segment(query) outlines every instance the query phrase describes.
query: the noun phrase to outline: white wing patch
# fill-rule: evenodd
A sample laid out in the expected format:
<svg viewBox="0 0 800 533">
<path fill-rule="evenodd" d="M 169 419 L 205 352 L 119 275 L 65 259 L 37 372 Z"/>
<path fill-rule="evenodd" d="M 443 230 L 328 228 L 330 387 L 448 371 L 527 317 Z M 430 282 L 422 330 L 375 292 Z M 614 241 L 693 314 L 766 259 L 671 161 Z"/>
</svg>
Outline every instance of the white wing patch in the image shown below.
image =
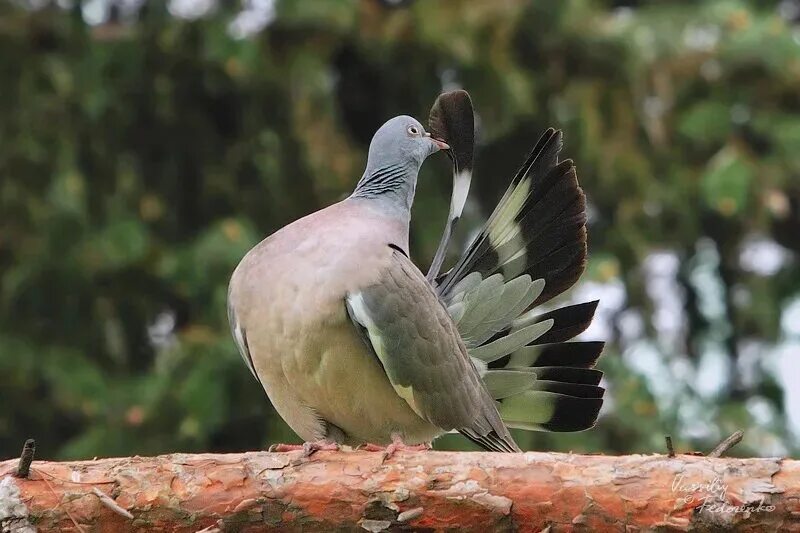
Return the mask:
<svg viewBox="0 0 800 533">
<path fill-rule="evenodd" d="M 423 414 L 416 404 L 414 397 L 413 388 L 410 386 L 402 386 L 395 383 L 392 376 L 388 374 L 388 369 L 392 367 L 387 360 L 387 353 L 385 348 L 385 344 L 364 300 L 363 296 L 360 292 L 348 294 L 346 298 L 346 304 L 353 320 L 359 324 L 365 329 L 370 342 L 374 351 L 381 363 L 393 388 L 399 396 L 405 400 L 408 404 L 420 417 L 425 418 Z"/>
<path fill-rule="evenodd" d="M 246 337 L 246 333 L 237 319 L 233 308 L 229 302 L 228 309 L 228 316 L 232 334 L 234 340 L 239 352 L 247 367 L 255 378 L 260 382 L 259 378 L 254 367 L 252 356 L 250 352 Z"/>
</svg>

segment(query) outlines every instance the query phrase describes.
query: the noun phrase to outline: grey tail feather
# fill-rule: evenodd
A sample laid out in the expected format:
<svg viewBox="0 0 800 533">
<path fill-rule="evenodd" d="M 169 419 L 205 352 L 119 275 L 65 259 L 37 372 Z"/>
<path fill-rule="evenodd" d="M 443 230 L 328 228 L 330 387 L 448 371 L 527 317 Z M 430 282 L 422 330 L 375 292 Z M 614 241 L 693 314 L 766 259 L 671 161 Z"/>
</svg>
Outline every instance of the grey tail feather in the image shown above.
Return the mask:
<svg viewBox="0 0 800 533">
<path fill-rule="evenodd" d="M 539 315 L 525 322 L 531 324 L 540 323 L 551 319 L 555 321 L 548 331 L 531 342 L 528 346 L 547 344 L 562 343 L 580 334 L 590 326 L 594 316 L 599 300 L 562 307 Z M 484 344 L 488 344 L 508 335 L 511 331 L 511 326 L 500 331 L 488 339 Z"/>
<path fill-rule="evenodd" d="M 468 428 L 463 428 L 458 431 L 468 439 L 488 451 L 513 453 L 522 451 L 510 435 L 506 437 L 502 437 L 494 431 L 490 431 L 486 436 L 482 435 Z"/>
<path fill-rule="evenodd" d="M 505 420 L 510 427 L 537 431 L 556 432 L 575 432 L 589 429 L 595 425 L 603 400 L 601 396 L 603 392 L 601 388 L 597 393 L 598 397 L 580 397 L 546 390 L 529 392 L 521 395 L 502 400 L 500 408 Z M 515 410 L 525 406 L 535 412 L 539 409 L 535 406 L 545 404 L 552 410 L 547 417 L 515 416 Z M 514 401 L 518 403 L 513 408 L 506 410 L 505 406 Z M 524 402 L 530 404 L 526 406 Z"/>
<path fill-rule="evenodd" d="M 537 377 L 532 388 L 524 392 L 498 400 L 500 414 L 505 423 L 510 427 L 551 432 L 571 432 L 589 429 L 595 424 L 603 402 L 604 388 L 598 385 L 603 373 L 595 369 L 560 367 L 534 367 L 517 369 L 509 368 L 505 370 L 534 371 Z"/>
</svg>

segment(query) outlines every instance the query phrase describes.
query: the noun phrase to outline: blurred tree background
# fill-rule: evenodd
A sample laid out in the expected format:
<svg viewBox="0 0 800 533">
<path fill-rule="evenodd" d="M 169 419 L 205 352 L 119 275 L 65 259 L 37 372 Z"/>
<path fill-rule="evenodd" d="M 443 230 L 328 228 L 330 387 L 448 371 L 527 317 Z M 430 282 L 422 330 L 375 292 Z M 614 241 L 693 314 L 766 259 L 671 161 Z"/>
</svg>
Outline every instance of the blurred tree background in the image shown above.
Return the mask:
<svg viewBox="0 0 800 533">
<path fill-rule="evenodd" d="M 37 438 L 40 456 L 54 458 L 259 449 L 273 442 L 296 442 L 240 360 L 228 331 L 225 303 L 228 275 L 251 245 L 291 221 L 346 196 L 360 176 L 370 136 L 384 120 L 403 112 L 423 119 L 439 91 L 463 86 L 473 95 L 480 131 L 473 195 L 458 236 L 462 245 L 490 210 L 541 131 L 550 125 L 565 129 L 565 155 L 575 159 L 590 205 L 590 261 L 586 275 L 564 300 L 601 298 L 596 324 L 583 337 L 609 340 L 602 362 L 608 399 L 596 429 L 581 434 L 517 434 L 523 448 L 615 453 L 664 451 L 664 434 L 671 434 L 678 449 L 707 449 L 738 427 L 746 430 L 740 456 L 800 453 L 800 27 L 800 0 L 728 0 L 697 2 L 582 0 L 557 1 L 250 0 L 245 3 L 209 0 L 17 0 L 0 3 L 0 457 L 16 456 L 25 437 Z M 451 181 L 447 159 L 438 155 L 423 168 L 413 221 L 412 252 L 424 269 L 434 252 L 447 210 Z M 465 440 L 448 435 L 436 447 L 472 448 Z"/>
</svg>

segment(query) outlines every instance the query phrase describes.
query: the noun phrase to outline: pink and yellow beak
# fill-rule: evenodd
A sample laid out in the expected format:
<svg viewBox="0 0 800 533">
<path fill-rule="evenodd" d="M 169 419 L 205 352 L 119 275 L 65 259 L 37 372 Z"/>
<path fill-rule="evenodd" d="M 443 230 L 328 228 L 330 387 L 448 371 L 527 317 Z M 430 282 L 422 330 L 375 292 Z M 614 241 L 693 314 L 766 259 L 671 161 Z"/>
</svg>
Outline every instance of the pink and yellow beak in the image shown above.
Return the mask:
<svg viewBox="0 0 800 533">
<path fill-rule="evenodd" d="M 441 140 L 435 138 L 431 136 L 430 132 L 425 132 L 425 136 L 430 138 L 433 143 L 437 146 L 439 150 L 449 150 L 450 146 L 445 142 Z"/>
</svg>

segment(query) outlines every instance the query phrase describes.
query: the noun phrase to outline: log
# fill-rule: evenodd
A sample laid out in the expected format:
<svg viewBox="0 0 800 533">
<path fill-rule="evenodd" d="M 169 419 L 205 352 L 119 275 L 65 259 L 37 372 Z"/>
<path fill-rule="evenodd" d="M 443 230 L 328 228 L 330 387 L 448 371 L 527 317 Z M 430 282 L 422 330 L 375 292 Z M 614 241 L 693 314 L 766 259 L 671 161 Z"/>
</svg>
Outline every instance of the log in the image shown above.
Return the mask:
<svg viewBox="0 0 800 533">
<path fill-rule="evenodd" d="M 63 462 L 34 461 L 27 479 L 15 477 L 18 460 L 0 462 L 0 531 L 5 532 L 153 532 L 351 531 L 548 531 L 720 531 L 800 531 L 800 461 L 771 458 L 743 459 L 653 455 L 612 456 L 530 452 L 523 454 L 401 451 L 383 461 L 382 453 L 361 451 L 320 452 L 305 458 L 301 453 L 185 454 Z"/>
</svg>

